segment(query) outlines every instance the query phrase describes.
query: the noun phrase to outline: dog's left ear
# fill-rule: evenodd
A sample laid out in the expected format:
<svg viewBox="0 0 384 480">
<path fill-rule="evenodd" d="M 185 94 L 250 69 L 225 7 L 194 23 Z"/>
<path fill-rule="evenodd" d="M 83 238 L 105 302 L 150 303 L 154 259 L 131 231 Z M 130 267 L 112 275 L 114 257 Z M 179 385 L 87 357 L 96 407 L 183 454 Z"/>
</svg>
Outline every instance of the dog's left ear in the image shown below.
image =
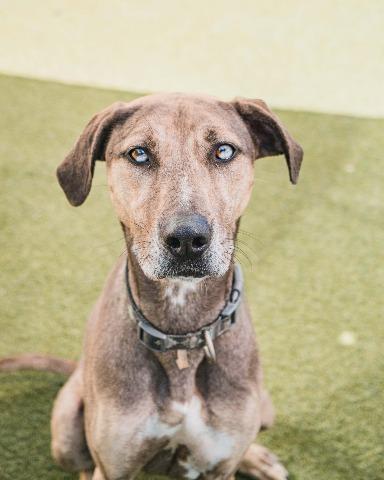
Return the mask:
<svg viewBox="0 0 384 480">
<path fill-rule="evenodd" d="M 250 99 L 236 98 L 232 103 L 240 116 L 241 116 L 247 127 L 257 150 L 257 158 L 282 154 L 284 153 L 288 167 L 290 179 L 296 185 L 303 157 L 303 151 L 301 147 L 291 136 L 278 118 L 268 107 L 264 101 L 258 99 L 252 100 Z"/>
</svg>

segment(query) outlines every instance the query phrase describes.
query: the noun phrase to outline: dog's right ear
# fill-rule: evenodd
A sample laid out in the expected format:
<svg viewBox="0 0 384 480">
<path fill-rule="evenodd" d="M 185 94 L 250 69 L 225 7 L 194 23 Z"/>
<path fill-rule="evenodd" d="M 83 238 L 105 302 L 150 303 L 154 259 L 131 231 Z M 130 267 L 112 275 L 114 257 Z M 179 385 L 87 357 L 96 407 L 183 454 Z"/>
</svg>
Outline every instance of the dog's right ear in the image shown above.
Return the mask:
<svg viewBox="0 0 384 480">
<path fill-rule="evenodd" d="M 57 169 L 57 178 L 69 201 L 72 205 L 77 206 L 81 205 L 85 200 L 89 193 L 91 187 L 93 174 L 96 160 L 104 160 L 106 146 L 113 127 L 118 123 L 126 119 L 133 112 L 126 103 L 118 102 L 113 104 L 94 116 L 87 125 L 71 151 Z"/>
</svg>

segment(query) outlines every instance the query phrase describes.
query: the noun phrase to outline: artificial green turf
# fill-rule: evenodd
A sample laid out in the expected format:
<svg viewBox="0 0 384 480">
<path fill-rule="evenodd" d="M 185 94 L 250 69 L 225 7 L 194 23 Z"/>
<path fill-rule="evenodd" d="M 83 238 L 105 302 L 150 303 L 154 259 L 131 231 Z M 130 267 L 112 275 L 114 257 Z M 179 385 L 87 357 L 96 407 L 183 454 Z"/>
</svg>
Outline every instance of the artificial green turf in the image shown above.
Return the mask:
<svg viewBox="0 0 384 480">
<path fill-rule="evenodd" d="M 304 147 L 306 157 L 298 187 L 290 187 L 283 157 L 257 161 L 254 195 L 241 228 L 248 232 L 240 235 L 239 247 L 246 252 L 250 262 L 239 254 L 245 269 L 247 290 L 260 343 L 266 378 L 278 413 L 275 428 L 260 435 L 260 440 L 279 454 L 295 480 L 384 479 L 383 448 L 384 363 L 382 349 L 384 338 L 383 318 L 384 174 L 384 121 L 295 112 L 280 112 L 290 131 Z M 54 171 L 92 114 L 115 100 L 133 98 L 131 94 L 0 76 L 0 166 L 1 170 L 0 209 L 0 272 L 1 278 L 0 355 L 36 351 L 74 358 L 79 355 L 85 319 L 102 286 L 108 271 L 123 248 L 122 235 L 109 203 L 103 164 L 98 164 L 90 198 L 80 209 L 70 207 L 55 180 Z M 54 466 L 49 455 L 49 413 L 54 396 L 64 379 L 51 374 L 19 373 L 0 376 L 0 479 L 75 479 Z M 357 337 L 354 346 L 342 346 L 337 338 L 344 331 L 350 331 Z"/>
</svg>

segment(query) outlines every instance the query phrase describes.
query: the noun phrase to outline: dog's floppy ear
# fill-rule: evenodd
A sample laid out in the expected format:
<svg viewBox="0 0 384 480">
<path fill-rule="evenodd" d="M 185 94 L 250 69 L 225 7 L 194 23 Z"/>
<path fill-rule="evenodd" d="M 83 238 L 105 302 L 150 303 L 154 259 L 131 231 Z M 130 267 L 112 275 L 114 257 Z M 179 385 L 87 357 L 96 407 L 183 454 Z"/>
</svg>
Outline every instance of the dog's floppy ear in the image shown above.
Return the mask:
<svg viewBox="0 0 384 480">
<path fill-rule="evenodd" d="M 91 187 L 93 174 L 96 160 L 104 160 L 105 150 L 111 130 L 116 123 L 120 122 L 128 117 L 130 111 L 128 105 L 121 102 L 117 102 L 95 115 L 86 126 L 73 148 L 56 170 L 58 180 L 70 203 L 75 206 L 81 205 L 85 200 L 89 193 Z"/>
<path fill-rule="evenodd" d="M 236 98 L 232 103 L 239 114 L 245 123 L 250 133 L 258 152 L 257 158 L 282 154 L 284 153 L 288 167 L 290 179 L 296 185 L 303 157 L 303 151 L 301 147 L 291 136 L 274 113 L 268 107 L 264 101 L 258 99 L 252 100 L 250 99 Z"/>
</svg>

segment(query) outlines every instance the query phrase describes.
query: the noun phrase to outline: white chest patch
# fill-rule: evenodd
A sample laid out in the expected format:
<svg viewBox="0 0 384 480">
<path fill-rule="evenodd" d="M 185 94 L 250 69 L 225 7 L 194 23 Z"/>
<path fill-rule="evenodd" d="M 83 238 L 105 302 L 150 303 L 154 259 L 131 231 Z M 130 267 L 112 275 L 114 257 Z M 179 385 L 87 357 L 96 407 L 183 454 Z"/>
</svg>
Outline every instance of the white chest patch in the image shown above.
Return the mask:
<svg viewBox="0 0 384 480">
<path fill-rule="evenodd" d="M 172 410 L 180 415 L 180 422 L 173 426 L 168 425 L 160 420 L 158 414 L 153 415 L 147 419 L 143 432 L 144 438 L 154 438 L 169 437 L 169 447 L 174 449 L 179 445 L 184 445 L 189 449 L 190 453 L 189 457 L 184 461 L 179 463 L 187 470 L 185 476 L 189 479 L 195 479 L 202 473 L 211 469 L 220 462 L 231 457 L 234 441 L 228 434 L 214 429 L 205 422 L 202 416 L 202 408 L 200 399 L 194 395 L 188 403 L 172 402 Z"/>
<path fill-rule="evenodd" d="M 198 283 L 200 279 L 196 280 L 170 280 L 168 286 L 166 287 L 164 292 L 171 306 L 181 307 L 185 306 L 188 294 L 194 291 L 198 288 Z"/>
</svg>

